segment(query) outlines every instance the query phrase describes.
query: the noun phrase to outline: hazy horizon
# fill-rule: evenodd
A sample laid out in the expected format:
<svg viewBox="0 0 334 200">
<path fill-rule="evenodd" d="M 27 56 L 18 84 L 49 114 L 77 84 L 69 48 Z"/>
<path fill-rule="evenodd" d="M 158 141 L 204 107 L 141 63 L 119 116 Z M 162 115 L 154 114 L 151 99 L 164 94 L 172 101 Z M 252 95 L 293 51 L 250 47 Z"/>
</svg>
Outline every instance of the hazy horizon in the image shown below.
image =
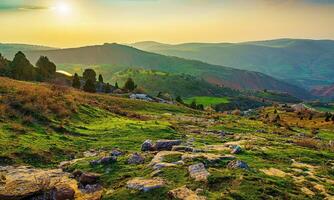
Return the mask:
<svg viewBox="0 0 334 200">
<path fill-rule="evenodd" d="M 5 27 L 0 34 L 1 43 L 14 43 L 31 44 L 64 48 L 116 42 L 126 44 L 142 41 L 156 41 L 171 44 L 176 44 L 192 42 L 203 42 L 208 43 L 256 41 L 284 38 L 334 39 L 334 0 L 301 0 L 293 1 L 289 0 L 281 1 L 273 0 L 269 1 L 261 0 L 255 0 L 244 2 L 240 0 L 210 0 L 206 1 L 192 0 L 98 0 L 94 1 L 84 0 L 25 0 L 2 0 L 0 4 L 0 27 Z"/>
</svg>

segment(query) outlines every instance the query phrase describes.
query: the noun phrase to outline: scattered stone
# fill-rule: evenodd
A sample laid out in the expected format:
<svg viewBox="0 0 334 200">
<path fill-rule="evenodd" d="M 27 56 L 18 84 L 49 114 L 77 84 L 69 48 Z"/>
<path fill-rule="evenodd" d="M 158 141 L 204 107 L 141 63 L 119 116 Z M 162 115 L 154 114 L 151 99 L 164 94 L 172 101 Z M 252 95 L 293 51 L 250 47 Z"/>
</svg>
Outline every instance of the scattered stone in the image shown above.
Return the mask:
<svg viewBox="0 0 334 200">
<path fill-rule="evenodd" d="M 100 178 L 100 174 L 94 173 L 82 173 L 79 179 L 79 182 L 83 185 L 85 186 L 89 184 L 90 185 L 97 184 L 99 182 Z"/>
<path fill-rule="evenodd" d="M 170 151 L 171 150 L 173 146 L 179 145 L 181 144 L 181 140 L 159 140 L 157 141 L 155 146 L 158 151 L 166 150 Z"/>
<path fill-rule="evenodd" d="M 284 177 L 287 175 L 285 172 L 275 168 L 271 168 L 267 169 L 260 169 L 260 171 L 261 171 L 267 175 L 270 176 L 274 176 L 283 178 Z"/>
<path fill-rule="evenodd" d="M 207 198 L 199 196 L 198 197 L 197 193 L 196 193 L 189 189 L 185 186 L 181 186 L 183 187 L 177 188 L 172 190 L 168 193 L 171 198 L 183 200 L 204 200 Z"/>
<path fill-rule="evenodd" d="M 238 169 L 238 168 L 247 170 L 249 169 L 249 165 L 248 167 L 247 163 L 244 162 L 239 160 L 232 160 L 234 161 L 230 161 L 227 166 L 227 168 L 232 169 Z"/>
<path fill-rule="evenodd" d="M 163 180 L 159 178 L 148 179 L 140 178 L 135 178 L 127 182 L 127 188 L 132 189 L 138 190 L 146 192 L 151 190 L 154 189 L 163 187 L 165 184 Z"/>
<path fill-rule="evenodd" d="M 160 151 L 162 152 L 158 152 L 151 161 L 149 165 L 153 167 L 153 169 L 160 169 L 166 167 L 173 167 L 177 165 L 182 165 L 185 163 L 181 160 L 173 163 L 168 163 L 164 162 L 164 157 L 171 155 L 182 155 L 182 153 L 181 152 L 171 151 Z"/>
<path fill-rule="evenodd" d="M 151 140 L 148 140 L 144 141 L 144 142 L 141 147 L 141 151 L 154 151 L 155 149 L 155 147 Z"/>
<path fill-rule="evenodd" d="M 98 155 L 98 151 L 97 151 L 93 149 L 86 151 L 83 153 L 84 157 L 93 157 Z"/>
<path fill-rule="evenodd" d="M 80 170 L 76 170 L 72 172 L 72 175 L 76 178 L 80 177 L 81 176 L 83 172 Z"/>
<path fill-rule="evenodd" d="M 144 159 L 145 160 L 143 156 L 142 157 L 139 153 L 135 153 L 131 155 L 128 159 L 128 164 L 140 164 L 144 163 Z"/>
<path fill-rule="evenodd" d="M 120 151 L 116 149 L 112 150 L 113 151 L 109 154 L 112 156 L 113 156 L 117 157 L 123 155 L 123 152 Z"/>
<path fill-rule="evenodd" d="M 195 150 L 191 147 L 187 146 L 173 146 L 172 149 L 172 151 L 189 152 L 193 152 Z"/>
<path fill-rule="evenodd" d="M 104 165 L 113 163 L 117 161 L 117 157 L 115 156 L 107 156 L 105 157 L 104 157 L 100 159 L 100 163 Z"/>
<path fill-rule="evenodd" d="M 201 158 L 207 160 L 209 163 L 214 164 L 220 162 L 218 161 L 227 160 L 234 160 L 235 158 L 235 156 L 231 155 L 221 155 L 210 153 L 197 153 L 195 154 L 185 154 L 182 156 L 182 160 L 186 162 L 187 161 L 191 161 L 195 159 Z"/>
<path fill-rule="evenodd" d="M 150 175 L 152 176 L 150 177 L 155 177 L 160 175 L 162 171 L 160 170 L 157 170 L 153 171 Z"/>
<path fill-rule="evenodd" d="M 195 194 L 201 194 L 205 191 L 201 188 L 197 188 L 195 192 L 197 193 Z"/>
<path fill-rule="evenodd" d="M 190 177 L 195 179 L 195 181 L 207 181 L 207 177 L 209 176 L 209 172 L 207 172 L 203 163 L 197 163 L 199 164 L 195 164 L 188 167 L 188 170 L 190 174 Z"/>
<path fill-rule="evenodd" d="M 232 146 L 232 150 L 231 153 L 234 154 L 238 154 L 242 152 L 242 148 L 238 145 L 234 145 L 236 146 Z"/>
</svg>

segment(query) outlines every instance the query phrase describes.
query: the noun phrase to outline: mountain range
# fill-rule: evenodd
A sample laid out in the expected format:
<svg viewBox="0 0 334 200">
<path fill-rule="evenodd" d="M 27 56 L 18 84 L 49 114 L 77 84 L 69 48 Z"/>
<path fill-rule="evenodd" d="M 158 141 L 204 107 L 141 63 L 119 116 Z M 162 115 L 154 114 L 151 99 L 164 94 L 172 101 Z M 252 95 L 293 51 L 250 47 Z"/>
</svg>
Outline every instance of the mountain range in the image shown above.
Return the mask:
<svg viewBox="0 0 334 200">
<path fill-rule="evenodd" d="M 165 44 L 154 42 L 140 42 L 129 45 L 143 50 L 171 56 L 176 56 L 188 59 L 194 59 L 217 65 L 229 66 L 234 68 L 260 72 L 296 85 L 309 89 L 320 86 L 329 85 L 334 82 L 334 40 L 288 39 L 279 39 L 275 40 L 235 43 L 188 43 L 175 45 Z"/>
</svg>

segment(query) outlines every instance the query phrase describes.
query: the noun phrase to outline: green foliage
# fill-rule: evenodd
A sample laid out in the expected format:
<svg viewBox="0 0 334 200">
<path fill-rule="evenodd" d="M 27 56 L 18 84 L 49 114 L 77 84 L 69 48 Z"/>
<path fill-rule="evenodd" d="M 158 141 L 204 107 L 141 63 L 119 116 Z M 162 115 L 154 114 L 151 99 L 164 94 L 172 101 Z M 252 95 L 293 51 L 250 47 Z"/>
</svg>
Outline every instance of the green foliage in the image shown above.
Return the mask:
<svg viewBox="0 0 334 200">
<path fill-rule="evenodd" d="M 197 107 L 196 100 L 194 99 L 189 106 L 191 107 L 189 108 L 197 109 Z"/>
<path fill-rule="evenodd" d="M 80 79 L 77 73 L 75 73 L 73 77 L 72 83 L 72 87 L 79 89 L 81 88 L 81 84 Z"/>
<path fill-rule="evenodd" d="M 108 83 L 104 85 L 104 92 L 106 93 L 110 93 L 112 88 L 111 89 L 111 85 Z"/>
<path fill-rule="evenodd" d="M 175 100 L 177 100 L 175 101 L 181 104 L 184 104 L 184 102 L 181 97 L 182 96 L 177 96 Z"/>
<path fill-rule="evenodd" d="M 115 88 L 118 89 L 119 89 L 118 82 L 115 83 Z"/>
<path fill-rule="evenodd" d="M 128 78 L 124 85 L 123 89 L 130 91 L 133 91 L 136 87 L 136 86 L 132 78 Z"/>
<path fill-rule="evenodd" d="M 96 72 L 92 69 L 85 69 L 84 73 L 83 74 L 83 78 L 85 81 L 92 80 L 90 81 L 95 83 L 96 81 Z"/>
<path fill-rule="evenodd" d="M 42 80 L 46 80 L 50 79 L 54 77 L 56 72 L 56 65 L 52 62 L 45 56 L 41 56 L 37 62 L 36 64 L 39 78 Z"/>
<path fill-rule="evenodd" d="M 104 82 L 103 78 L 101 74 L 99 74 L 98 80 L 101 84 L 102 83 Z"/>
<path fill-rule="evenodd" d="M 90 79 L 86 80 L 86 81 L 83 87 L 83 90 L 87 92 L 94 93 L 96 92 L 96 86 L 95 82 L 91 79 Z"/>
<path fill-rule="evenodd" d="M 13 60 L 10 64 L 10 71 L 11 75 L 14 79 L 23 80 L 35 80 L 36 78 L 36 70 L 29 61 L 24 54 L 20 51 L 15 55 L 15 56 Z"/>
</svg>

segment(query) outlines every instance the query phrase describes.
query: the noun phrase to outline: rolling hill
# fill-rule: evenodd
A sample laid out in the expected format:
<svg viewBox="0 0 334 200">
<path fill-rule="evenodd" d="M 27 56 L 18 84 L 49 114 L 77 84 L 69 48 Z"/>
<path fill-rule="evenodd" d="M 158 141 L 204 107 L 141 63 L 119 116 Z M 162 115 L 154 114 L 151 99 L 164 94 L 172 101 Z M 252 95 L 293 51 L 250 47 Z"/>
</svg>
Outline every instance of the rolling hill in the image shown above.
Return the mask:
<svg viewBox="0 0 334 200">
<path fill-rule="evenodd" d="M 227 66 L 239 69 L 254 71 L 260 72 L 288 82 L 294 84 L 310 89 L 315 86 L 322 85 L 328 85 L 334 81 L 334 41 L 330 40 L 317 40 L 295 39 L 280 39 L 276 40 L 237 43 L 188 43 L 176 45 L 163 44 L 155 42 L 141 42 L 130 45 L 132 46 L 147 51 L 158 53 L 171 56 L 176 56 L 188 59 L 194 59 L 213 64 Z"/>
<path fill-rule="evenodd" d="M 88 67 L 94 65 L 98 65 L 103 72 L 115 72 L 130 68 L 140 68 L 149 69 L 173 73 L 186 74 L 201 78 L 213 84 L 226 86 L 237 89 L 250 89 L 261 90 L 266 89 L 287 92 L 301 98 L 308 98 L 310 97 L 309 93 L 305 90 L 295 86 L 271 77 L 262 73 L 236 69 L 217 65 L 213 65 L 194 60 L 189 60 L 181 58 L 161 55 L 144 51 L 131 47 L 114 43 L 112 44 L 107 44 L 77 48 L 50 50 L 38 51 L 26 51 L 27 56 L 31 61 L 35 62 L 41 54 L 48 57 L 57 64 L 63 66 L 76 65 Z M 107 73 L 106 79 L 110 79 L 112 75 Z"/>
<path fill-rule="evenodd" d="M 27 51 L 42 50 L 46 50 L 57 49 L 55 48 L 43 46 L 34 45 L 20 44 L 4 43 L 0 43 L 0 54 L 7 58 L 11 60 L 18 51 L 22 51 L 26 52 Z"/>
</svg>

